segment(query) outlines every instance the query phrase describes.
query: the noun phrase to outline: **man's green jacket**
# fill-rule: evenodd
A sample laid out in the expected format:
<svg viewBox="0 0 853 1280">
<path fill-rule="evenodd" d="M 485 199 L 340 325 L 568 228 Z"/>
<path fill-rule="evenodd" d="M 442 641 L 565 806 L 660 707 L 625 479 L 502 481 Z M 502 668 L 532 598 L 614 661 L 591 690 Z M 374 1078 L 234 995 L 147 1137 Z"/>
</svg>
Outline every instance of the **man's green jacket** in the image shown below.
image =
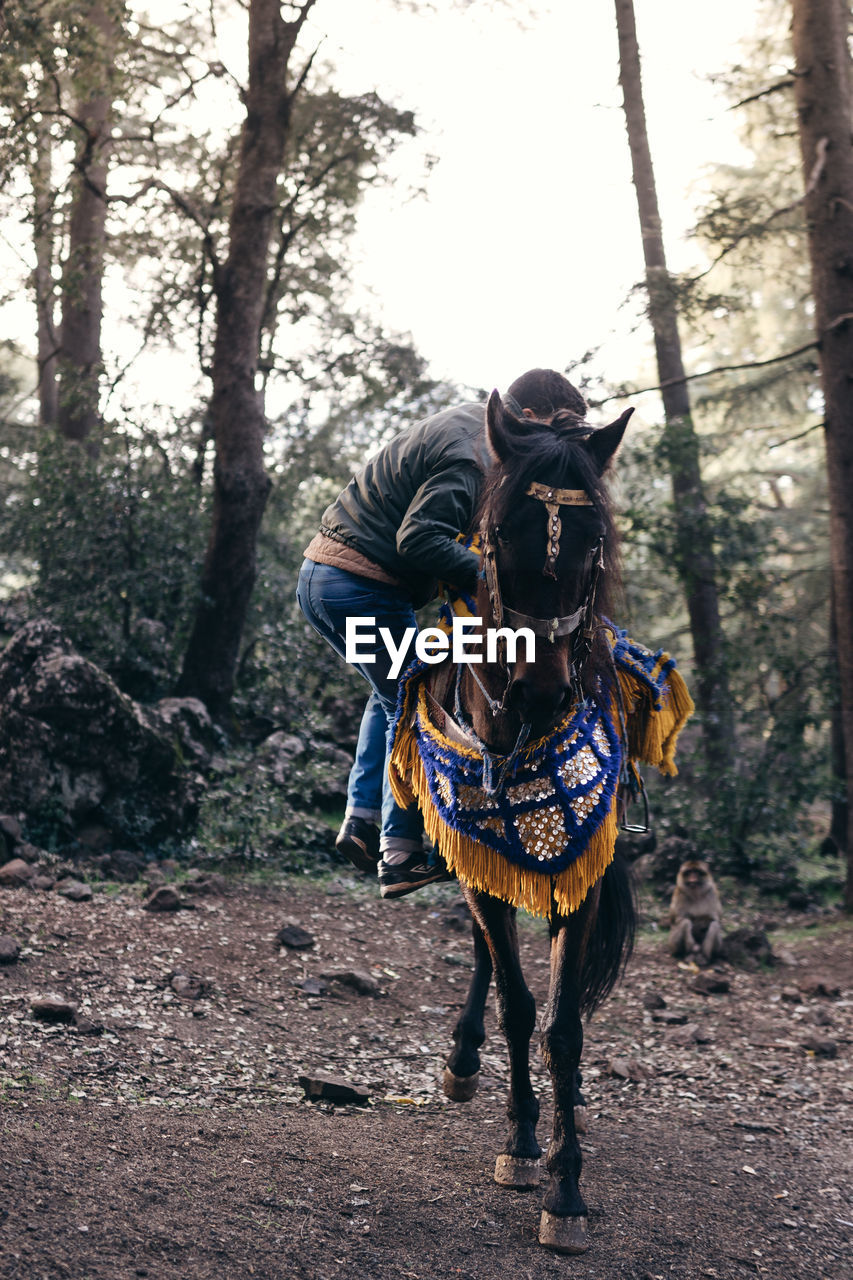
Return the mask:
<svg viewBox="0 0 853 1280">
<path fill-rule="evenodd" d="M 416 608 L 433 596 L 438 579 L 469 593 L 475 588 L 478 562 L 472 552 L 456 542 L 457 534 L 469 531 L 484 474 L 491 462 L 485 440 L 485 404 L 467 403 L 419 421 L 395 437 L 369 460 L 322 516 L 321 532 L 354 548 L 398 579 L 411 593 Z"/>
</svg>

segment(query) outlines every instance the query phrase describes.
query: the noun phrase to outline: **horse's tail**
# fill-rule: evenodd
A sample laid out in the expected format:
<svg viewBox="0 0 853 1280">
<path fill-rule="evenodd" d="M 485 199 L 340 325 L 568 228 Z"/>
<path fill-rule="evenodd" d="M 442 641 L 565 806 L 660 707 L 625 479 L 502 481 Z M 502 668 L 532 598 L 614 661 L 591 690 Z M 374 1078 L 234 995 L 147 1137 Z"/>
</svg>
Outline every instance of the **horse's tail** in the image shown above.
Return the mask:
<svg viewBox="0 0 853 1280">
<path fill-rule="evenodd" d="M 624 856 L 617 852 L 601 881 L 600 897 L 596 916 L 585 951 L 580 974 L 580 1007 L 582 1012 L 589 1015 L 600 1005 L 618 980 L 630 956 L 633 946 L 637 917 L 632 871 Z"/>
</svg>

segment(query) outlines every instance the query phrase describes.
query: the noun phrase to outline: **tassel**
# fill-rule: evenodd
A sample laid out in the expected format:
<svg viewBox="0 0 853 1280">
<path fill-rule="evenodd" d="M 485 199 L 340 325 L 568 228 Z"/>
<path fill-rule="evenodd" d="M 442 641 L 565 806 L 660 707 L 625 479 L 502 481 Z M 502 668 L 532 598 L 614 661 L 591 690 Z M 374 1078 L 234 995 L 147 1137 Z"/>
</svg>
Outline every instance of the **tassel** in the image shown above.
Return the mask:
<svg viewBox="0 0 853 1280">
<path fill-rule="evenodd" d="M 632 759 L 656 767 L 663 775 L 674 776 L 678 773 L 674 758 L 678 736 L 694 710 L 694 705 L 683 679 L 674 667 L 666 674 L 666 687 L 661 705 L 656 707 L 651 689 L 620 667 L 618 675 L 627 720 L 629 753 Z M 659 666 L 668 660 L 668 655 L 662 654 Z"/>
</svg>

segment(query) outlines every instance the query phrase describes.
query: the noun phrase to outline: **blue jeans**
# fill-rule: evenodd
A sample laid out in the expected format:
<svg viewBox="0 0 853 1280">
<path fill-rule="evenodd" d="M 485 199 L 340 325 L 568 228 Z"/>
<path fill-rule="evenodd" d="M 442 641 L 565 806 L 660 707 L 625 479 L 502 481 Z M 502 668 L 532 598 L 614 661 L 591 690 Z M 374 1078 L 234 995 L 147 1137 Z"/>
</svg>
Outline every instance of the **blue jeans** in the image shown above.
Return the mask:
<svg viewBox="0 0 853 1280">
<path fill-rule="evenodd" d="M 345 629 L 348 616 L 372 617 L 375 642 L 359 641 L 359 654 L 374 656 L 375 661 L 353 663 L 373 689 L 362 717 L 354 764 L 349 777 L 347 814 L 375 820 L 381 814 L 381 851 L 418 852 L 422 846 L 423 820 L 415 804 L 404 810 L 396 804 L 391 792 L 387 766 L 391 735 L 396 715 L 398 680 L 389 675 L 392 659 L 378 635 L 379 626 L 388 628 L 396 645 L 400 645 L 406 629 L 417 625 L 410 598 L 402 589 L 360 577 L 335 567 L 304 560 L 298 579 L 296 598 L 305 617 L 341 657 L 345 657 Z"/>
</svg>

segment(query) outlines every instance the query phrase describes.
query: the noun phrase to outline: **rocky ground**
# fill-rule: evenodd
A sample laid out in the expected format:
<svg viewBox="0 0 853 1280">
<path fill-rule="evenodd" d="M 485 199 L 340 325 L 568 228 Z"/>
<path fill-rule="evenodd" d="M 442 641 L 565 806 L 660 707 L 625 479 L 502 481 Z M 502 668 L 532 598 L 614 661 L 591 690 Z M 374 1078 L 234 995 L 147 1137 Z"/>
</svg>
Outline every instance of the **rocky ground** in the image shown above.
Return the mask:
<svg viewBox="0 0 853 1280">
<path fill-rule="evenodd" d="M 588 1117 L 583 1184 L 591 1215 L 592 1249 L 582 1258 L 558 1258 L 537 1246 L 538 1195 L 503 1191 L 491 1179 L 502 1141 L 506 1065 L 491 1009 L 480 1093 L 470 1105 L 450 1104 L 439 1091 L 440 1072 L 470 970 L 470 943 L 454 886 L 437 886 L 394 904 L 381 903 L 374 888 L 343 873 L 326 879 L 209 880 L 200 893 L 178 884 L 172 910 L 146 911 L 141 887 L 108 883 L 71 898 L 24 882 L 0 893 L 0 1076 L 0 1275 L 18 1280 L 234 1277 L 397 1280 L 575 1275 L 603 1280 L 721 1279 L 763 1276 L 778 1280 L 837 1280 L 852 1273 L 853 950 L 850 925 L 832 913 L 759 912 L 744 906 L 731 922 L 769 925 L 777 964 L 754 971 L 721 966 L 709 976 L 665 956 L 660 934 L 644 929 L 625 980 L 588 1028 L 584 1065 Z M 529 979 L 540 1004 L 549 973 L 543 924 L 524 918 L 521 935 Z M 325 1075 L 353 1087 L 365 1103 L 305 1099 L 305 1083 Z M 535 1080 L 546 1102 L 540 1134 L 548 1134 L 547 1081 L 536 1054 Z"/>
</svg>

